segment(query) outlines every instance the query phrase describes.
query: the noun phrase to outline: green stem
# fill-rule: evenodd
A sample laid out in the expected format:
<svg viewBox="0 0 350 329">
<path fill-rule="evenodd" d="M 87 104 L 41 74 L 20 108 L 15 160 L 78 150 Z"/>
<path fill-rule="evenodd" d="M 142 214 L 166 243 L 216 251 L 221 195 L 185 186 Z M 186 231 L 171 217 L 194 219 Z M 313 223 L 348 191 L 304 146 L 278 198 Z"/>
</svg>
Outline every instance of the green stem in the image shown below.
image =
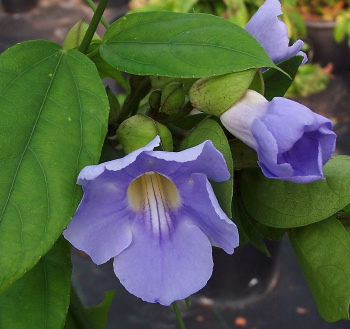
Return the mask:
<svg viewBox="0 0 350 329">
<path fill-rule="evenodd" d="M 78 51 L 83 52 L 81 53 L 86 54 L 90 44 L 95 32 L 96 32 L 98 25 L 101 19 L 108 2 L 108 0 L 101 0 L 98 5 L 87 30 L 85 35 L 80 46 L 79 45 Z"/>
<path fill-rule="evenodd" d="M 92 0 L 85 0 L 86 2 L 94 12 L 96 11 L 97 7 Z M 109 26 L 109 23 L 107 21 L 104 17 L 101 17 L 101 23 L 105 26 L 106 30 Z"/>
<path fill-rule="evenodd" d="M 89 317 L 89 315 L 87 311 L 73 287 L 71 289 L 69 312 L 74 320 L 79 329 L 95 329 Z"/>
<path fill-rule="evenodd" d="M 136 76 L 130 75 L 129 82 L 131 90 L 124 102 L 121 111 L 118 122 L 120 122 L 124 120 L 128 117 L 136 114 L 138 110 L 140 103 L 144 97 L 148 94 L 151 89 L 151 85 L 150 80 L 148 76 Z"/>
<path fill-rule="evenodd" d="M 186 329 L 184 322 L 181 315 L 180 311 L 176 302 L 173 302 L 172 305 L 174 311 L 178 321 L 181 329 Z"/>
</svg>

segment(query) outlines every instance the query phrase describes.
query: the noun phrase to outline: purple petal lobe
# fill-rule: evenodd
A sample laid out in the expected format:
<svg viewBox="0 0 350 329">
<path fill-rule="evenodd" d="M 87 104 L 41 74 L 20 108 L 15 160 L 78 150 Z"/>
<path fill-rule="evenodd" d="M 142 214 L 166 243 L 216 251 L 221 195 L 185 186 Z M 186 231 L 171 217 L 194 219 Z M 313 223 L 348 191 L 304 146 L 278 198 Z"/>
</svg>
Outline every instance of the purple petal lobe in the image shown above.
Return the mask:
<svg viewBox="0 0 350 329">
<path fill-rule="evenodd" d="M 115 160 L 110 161 L 96 165 L 85 167 L 80 173 L 78 177 L 78 184 L 83 185 L 85 180 L 92 180 L 100 175 L 106 169 L 114 171 L 117 171 L 122 169 L 134 162 L 139 155 L 146 151 L 151 151 L 160 144 L 160 140 L 159 136 L 156 136 L 152 141 L 142 148 L 141 148 L 130 153 L 121 159 Z"/>
<path fill-rule="evenodd" d="M 68 241 L 77 248 L 86 252 L 96 264 L 102 264 L 117 255 L 130 245 L 131 241 L 131 232 L 129 223 L 130 217 L 135 216 L 128 208 L 126 201 L 124 189 L 112 184 L 96 190 L 90 189 L 84 189 L 84 196 L 75 215 L 63 234 Z"/>
<path fill-rule="evenodd" d="M 239 244 L 239 240 L 237 227 L 233 223 L 221 209 L 215 196 L 211 186 L 204 174 L 193 174 L 189 179 L 185 181 L 180 185 L 181 195 L 183 202 L 184 217 L 197 226 L 206 234 L 213 246 L 220 247 L 228 253 L 232 254 L 234 250 Z"/>
<path fill-rule="evenodd" d="M 297 55 L 300 55 L 304 57 L 303 64 L 308 60 L 306 54 L 300 51 L 303 45 L 303 41 L 301 40 L 296 41 L 292 46 L 289 46 L 288 30 L 286 25 L 284 23 L 278 16 L 282 14 L 280 1 L 276 0 L 266 0 L 264 4 L 260 7 L 247 24 L 245 28 L 264 48 L 275 64 Z"/>
<path fill-rule="evenodd" d="M 161 173 L 166 176 L 174 178 L 174 176 L 187 175 L 194 173 L 203 173 L 209 178 L 214 181 L 224 181 L 230 179 L 230 173 L 228 172 L 226 163 L 223 156 L 214 146 L 211 141 L 206 141 L 196 146 L 179 152 L 167 152 L 157 151 L 147 152 L 148 156 L 158 160 L 154 161 L 154 165 L 151 170 Z"/>
<path fill-rule="evenodd" d="M 198 228 L 185 222 L 179 221 L 171 233 L 170 237 L 156 239 L 140 221 L 137 221 L 133 227 L 133 242 L 125 251 L 115 258 L 114 263 L 114 267 L 115 273 L 127 290 L 145 301 L 153 303 L 157 302 L 163 305 L 170 305 L 173 301 L 183 299 L 196 292 L 204 286 L 211 275 L 213 266 L 211 246 L 209 241 L 203 232 Z"/>
</svg>

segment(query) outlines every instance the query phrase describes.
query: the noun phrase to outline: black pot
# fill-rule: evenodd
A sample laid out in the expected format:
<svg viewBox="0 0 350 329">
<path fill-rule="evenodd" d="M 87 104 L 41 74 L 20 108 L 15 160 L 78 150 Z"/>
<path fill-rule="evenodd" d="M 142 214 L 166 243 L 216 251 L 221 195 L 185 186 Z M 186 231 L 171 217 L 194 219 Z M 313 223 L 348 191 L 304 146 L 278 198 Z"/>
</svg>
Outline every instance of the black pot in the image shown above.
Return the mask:
<svg viewBox="0 0 350 329">
<path fill-rule="evenodd" d="M 232 307 L 242 307 L 249 303 L 261 298 L 276 285 L 278 277 L 277 257 L 280 249 L 280 243 L 267 241 L 267 245 L 272 257 L 268 257 L 250 244 L 243 246 L 242 248 L 236 249 L 234 255 L 229 255 L 220 249 L 213 249 L 214 268 L 212 276 L 205 287 L 196 294 L 198 303 L 205 302 L 214 303 L 215 306 Z"/>
<path fill-rule="evenodd" d="M 306 21 L 307 31 L 307 37 L 312 49 L 312 61 L 321 64 L 323 67 L 329 63 L 333 63 L 333 73 L 341 73 L 345 71 L 350 71 L 350 49 L 345 38 L 344 42 L 338 43 L 335 41 L 333 33 L 336 22 L 318 21 Z"/>
<path fill-rule="evenodd" d="M 33 8 L 38 5 L 39 0 L 1 0 L 1 5 L 2 3 L 3 10 L 9 13 L 14 13 L 25 12 Z"/>
</svg>

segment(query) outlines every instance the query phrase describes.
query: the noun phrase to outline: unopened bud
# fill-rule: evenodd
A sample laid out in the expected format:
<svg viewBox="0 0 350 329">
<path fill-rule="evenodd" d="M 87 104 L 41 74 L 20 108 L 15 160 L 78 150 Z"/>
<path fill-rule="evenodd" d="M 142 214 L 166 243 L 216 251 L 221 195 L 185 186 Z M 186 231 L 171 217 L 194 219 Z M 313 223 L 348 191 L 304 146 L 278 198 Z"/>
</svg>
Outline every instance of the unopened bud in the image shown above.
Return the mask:
<svg viewBox="0 0 350 329">
<path fill-rule="evenodd" d="M 161 90 L 154 90 L 150 95 L 148 100 L 150 107 L 153 111 L 158 112 L 161 105 L 161 94 L 162 96 Z"/>
<path fill-rule="evenodd" d="M 169 84 L 163 89 L 161 97 L 161 111 L 169 115 L 169 116 L 176 115 L 179 110 L 183 107 L 185 100 L 185 94 L 184 87 L 182 83 L 174 82 Z"/>
<path fill-rule="evenodd" d="M 202 112 L 220 117 L 222 113 L 223 113 L 233 105 L 237 100 L 241 98 L 250 85 L 257 70 L 255 69 L 250 69 L 244 71 L 236 72 L 223 75 L 204 78 L 199 79 L 194 83 L 189 92 L 190 101 L 193 107 Z"/>
<path fill-rule="evenodd" d="M 126 154 L 145 146 L 157 136 L 160 136 L 161 142 L 161 149 L 168 151 L 173 151 L 173 146 L 172 137 L 171 133 L 166 126 L 144 115 L 140 114 L 136 114 L 122 122 L 118 128 L 116 134 L 118 139 L 123 147 Z"/>
<path fill-rule="evenodd" d="M 67 34 L 63 44 L 63 49 L 65 50 L 72 49 L 78 47 L 81 43 L 84 37 L 89 26 L 90 25 L 83 20 L 81 20 L 73 26 Z M 92 40 L 101 40 L 97 33 L 95 33 Z"/>
</svg>

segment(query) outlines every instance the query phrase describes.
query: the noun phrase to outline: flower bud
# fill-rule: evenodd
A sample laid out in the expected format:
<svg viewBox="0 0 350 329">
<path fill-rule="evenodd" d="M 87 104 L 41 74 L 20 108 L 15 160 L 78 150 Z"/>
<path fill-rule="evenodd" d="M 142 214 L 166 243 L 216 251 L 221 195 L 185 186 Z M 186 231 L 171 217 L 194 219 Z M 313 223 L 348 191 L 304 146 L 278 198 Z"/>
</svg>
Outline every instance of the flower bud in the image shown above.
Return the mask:
<svg viewBox="0 0 350 329">
<path fill-rule="evenodd" d="M 140 114 L 136 114 L 122 122 L 118 128 L 116 134 L 118 139 L 123 147 L 126 154 L 127 154 L 146 145 L 151 141 L 158 135 L 161 139 L 161 146 L 163 150 L 169 151 L 173 151 L 173 146 L 172 137 L 171 133 L 166 126 L 144 115 Z"/>
<path fill-rule="evenodd" d="M 161 104 L 161 96 L 162 94 L 160 90 L 154 90 L 150 95 L 148 100 L 150 107 L 153 111 L 158 112 L 160 108 Z"/>
<path fill-rule="evenodd" d="M 83 39 L 89 26 L 89 24 L 87 23 L 82 19 L 71 28 L 69 32 L 68 32 L 63 44 L 63 49 L 65 50 L 72 49 L 78 47 L 81 43 Z M 95 33 L 92 40 L 101 40 L 97 33 Z"/>
<path fill-rule="evenodd" d="M 256 72 L 256 69 L 250 69 L 244 71 L 236 72 L 223 75 L 201 78 L 194 83 L 189 92 L 190 101 L 194 108 L 205 113 L 217 116 L 218 117 L 231 107 L 243 95 L 250 85 Z"/>
<path fill-rule="evenodd" d="M 183 107 L 185 100 L 185 94 L 184 87 L 182 83 L 174 82 L 169 84 L 163 89 L 161 97 L 161 111 L 171 116 L 176 115 L 179 110 Z"/>
</svg>

